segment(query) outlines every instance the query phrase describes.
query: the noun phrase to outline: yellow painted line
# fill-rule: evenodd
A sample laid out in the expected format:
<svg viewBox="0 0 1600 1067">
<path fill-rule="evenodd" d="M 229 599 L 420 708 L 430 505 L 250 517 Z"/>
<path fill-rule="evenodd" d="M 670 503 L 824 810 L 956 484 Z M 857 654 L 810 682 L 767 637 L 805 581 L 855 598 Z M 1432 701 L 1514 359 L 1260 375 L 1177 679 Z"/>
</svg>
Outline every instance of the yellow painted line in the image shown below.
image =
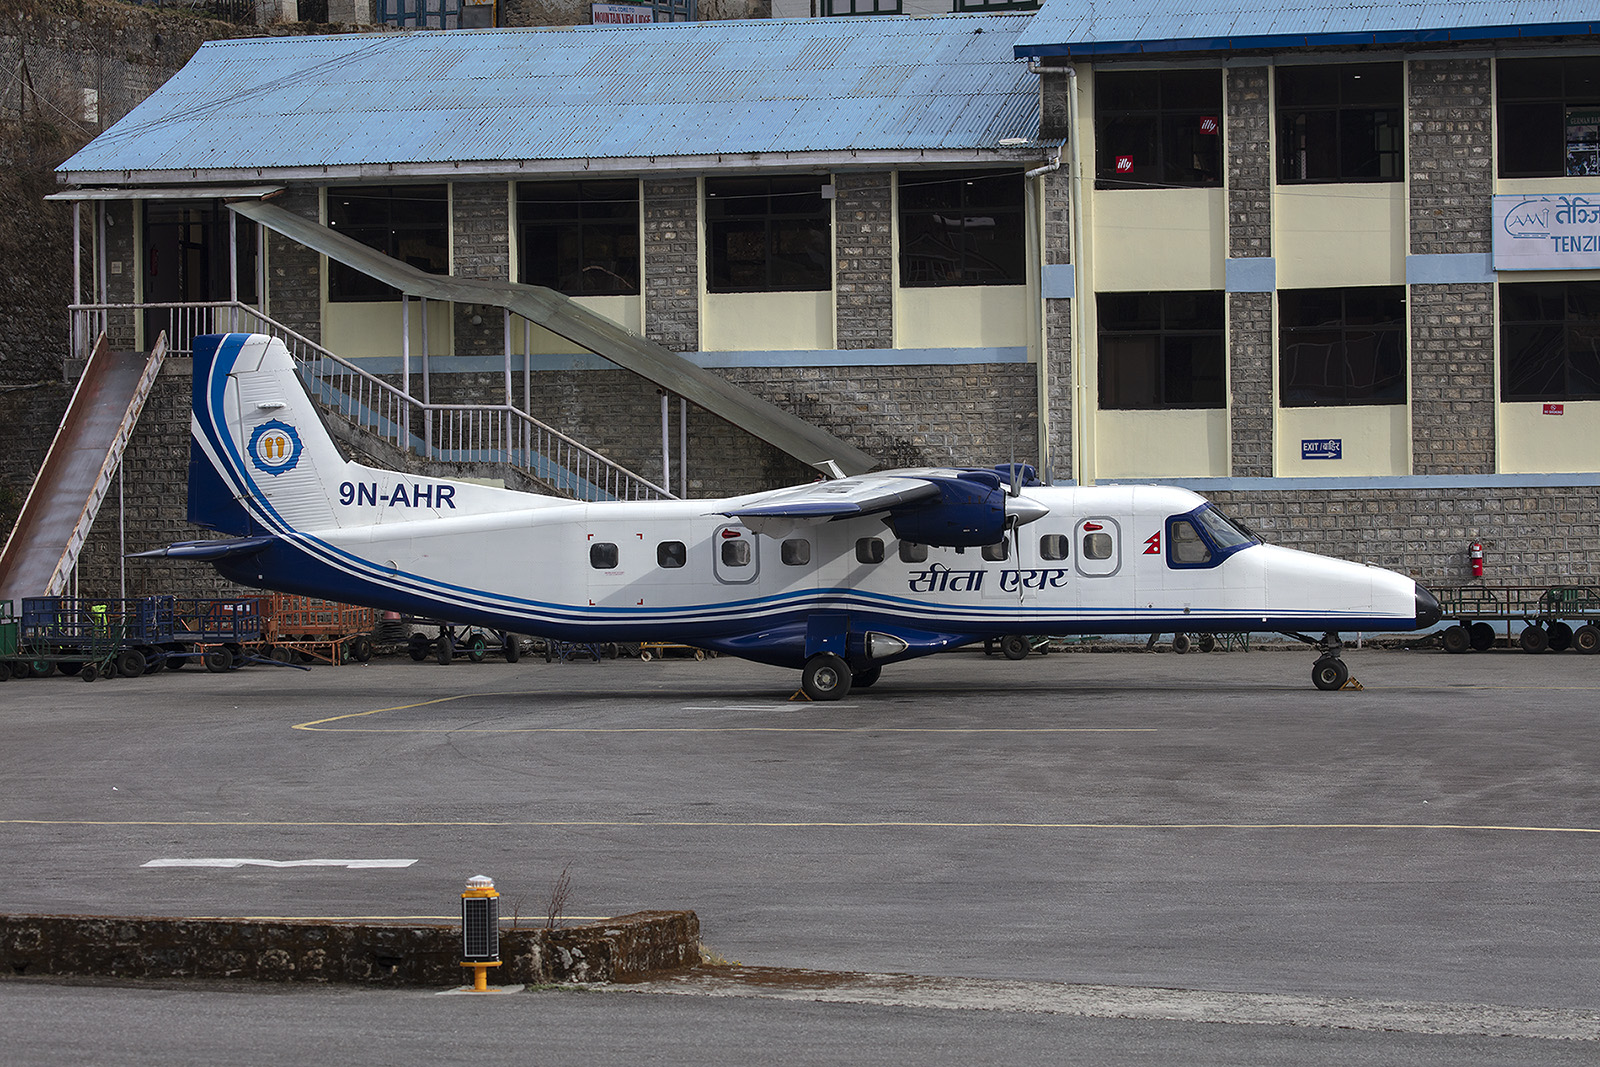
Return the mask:
<svg viewBox="0 0 1600 1067">
<path fill-rule="evenodd" d="M 733 726 L 721 727 L 394 727 L 328 728 L 326 724 L 391 712 L 407 710 L 473 698 L 526 696 L 530 694 L 518 693 L 475 693 L 459 694 L 420 702 L 329 717 L 294 725 L 293 729 L 311 732 L 414 733 L 486 733 L 639 734 L 785 733 L 825 733 L 848 734 L 875 733 L 959 734 L 1154 733 L 1155 728 L 1102 728 L 1080 727 L 1035 728 L 972 727 L 928 728 L 866 726 L 840 727 Z M 773 703 L 773 711 L 791 710 L 786 703 Z"/>
<path fill-rule="evenodd" d="M 276 827 L 485 829 L 490 828 L 720 828 L 745 829 L 955 829 L 1100 830 L 1133 831 L 1200 830 L 1303 831 L 1327 830 L 1394 831 L 1473 831 L 1560 834 L 1600 834 L 1600 827 L 1585 827 L 1436 823 L 1275 823 L 1255 822 L 1125 823 L 986 821 L 927 821 L 905 820 L 826 821 L 648 820 L 529 820 L 441 821 L 227 820 L 204 821 L 174 820 L 0 819 L 0 825 L 111 827 Z"/>
</svg>

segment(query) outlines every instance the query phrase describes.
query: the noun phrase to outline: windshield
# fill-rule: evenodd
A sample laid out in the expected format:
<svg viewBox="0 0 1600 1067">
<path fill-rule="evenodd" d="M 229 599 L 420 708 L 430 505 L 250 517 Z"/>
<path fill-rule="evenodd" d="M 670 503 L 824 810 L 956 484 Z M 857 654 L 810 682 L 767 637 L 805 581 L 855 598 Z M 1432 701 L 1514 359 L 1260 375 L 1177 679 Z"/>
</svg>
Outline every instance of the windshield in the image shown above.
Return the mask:
<svg viewBox="0 0 1600 1067">
<path fill-rule="evenodd" d="M 1257 537 L 1226 517 L 1214 504 L 1208 504 L 1194 512 L 1194 520 L 1202 526 L 1207 536 L 1219 551 L 1225 553 L 1232 549 L 1260 541 Z"/>
</svg>

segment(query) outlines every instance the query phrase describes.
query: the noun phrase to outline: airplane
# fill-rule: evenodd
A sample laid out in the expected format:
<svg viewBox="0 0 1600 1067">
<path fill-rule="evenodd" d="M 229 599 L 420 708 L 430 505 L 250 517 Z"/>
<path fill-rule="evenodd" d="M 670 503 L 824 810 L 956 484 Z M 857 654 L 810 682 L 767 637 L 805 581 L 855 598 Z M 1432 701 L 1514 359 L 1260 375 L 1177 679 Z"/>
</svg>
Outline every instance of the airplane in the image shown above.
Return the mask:
<svg viewBox="0 0 1600 1067">
<path fill-rule="evenodd" d="M 1027 635 L 1279 632 L 1316 648 L 1313 685 L 1338 690 L 1349 680 L 1340 631 L 1414 631 L 1440 621 L 1439 602 L 1413 579 L 1388 570 L 1265 543 L 1201 496 L 1181 488 L 1151 485 L 1041 486 L 1032 467 L 897 469 L 720 499 L 584 502 L 524 491 L 379 469 L 343 458 L 321 419 L 283 342 L 271 336 L 233 333 L 195 338 L 188 509 L 189 521 L 229 537 L 176 543 L 143 555 L 207 561 L 232 582 L 559 641 L 590 643 L 679 642 L 801 672 L 801 689 L 814 701 L 833 701 L 877 682 L 884 666 L 974 643 Z"/>
</svg>

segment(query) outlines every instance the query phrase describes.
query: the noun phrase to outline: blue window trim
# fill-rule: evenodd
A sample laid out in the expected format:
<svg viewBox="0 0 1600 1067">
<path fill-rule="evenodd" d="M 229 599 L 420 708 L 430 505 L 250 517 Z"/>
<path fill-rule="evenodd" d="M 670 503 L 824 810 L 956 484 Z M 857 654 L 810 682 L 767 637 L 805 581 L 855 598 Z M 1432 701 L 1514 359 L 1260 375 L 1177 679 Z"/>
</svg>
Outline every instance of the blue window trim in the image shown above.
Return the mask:
<svg viewBox="0 0 1600 1067">
<path fill-rule="evenodd" d="M 1167 564 L 1171 569 L 1206 569 L 1215 568 L 1232 555 L 1261 543 L 1259 538 L 1252 534 L 1248 540 L 1225 549 L 1218 546 L 1205 525 L 1198 517 L 1207 510 L 1218 510 L 1214 504 L 1208 502 L 1186 513 L 1168 516 L 1165 525 L 1166 548 L 1165 553 Z M 1188 522 L 1211 552 L 1210 558 L 1203 562 L 1193 563 L 1177 561 L 1173 553 L 1173 527 L 1180 522 Z"/>
</svg>

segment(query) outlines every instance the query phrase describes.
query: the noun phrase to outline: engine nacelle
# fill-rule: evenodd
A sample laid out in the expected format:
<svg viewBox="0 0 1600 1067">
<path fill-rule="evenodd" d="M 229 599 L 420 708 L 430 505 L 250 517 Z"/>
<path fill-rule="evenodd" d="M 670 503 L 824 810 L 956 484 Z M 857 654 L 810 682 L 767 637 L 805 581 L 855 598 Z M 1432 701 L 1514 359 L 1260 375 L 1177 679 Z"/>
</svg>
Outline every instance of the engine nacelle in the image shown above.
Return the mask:
<svg viewBox="0 0 1600 1067">
<path fill-rule="evenodd" d="M 929 479 L 938 485 L 940 496 L 937 501 L 931 500 L 889 511 L 886 521 L 898 538 L 929 545 L 947 547 L 979 547 L 1000 542 L 1006 533 L 1006 491 L 997 472 L 980 470 L 964 472 L 954 477 Z"/>
</svg>

